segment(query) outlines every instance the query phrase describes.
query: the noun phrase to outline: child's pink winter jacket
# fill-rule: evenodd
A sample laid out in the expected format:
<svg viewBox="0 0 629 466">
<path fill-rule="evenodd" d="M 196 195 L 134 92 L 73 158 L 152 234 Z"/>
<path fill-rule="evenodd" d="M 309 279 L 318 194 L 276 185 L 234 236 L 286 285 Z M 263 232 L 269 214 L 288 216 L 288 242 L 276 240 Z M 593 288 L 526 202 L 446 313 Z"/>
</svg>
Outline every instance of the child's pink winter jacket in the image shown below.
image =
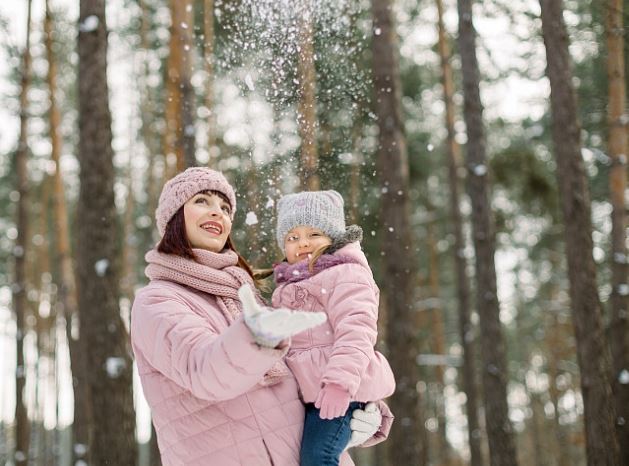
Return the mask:
<svg viewBox="0 0 629 466">
<path fill-rule="evenodd" d="M 314 402 L 323 384 L 334 383 L 346 388 L 354 401 L 366 402 L 379 400 L 393 394 L 395 387 L 395 380 L 391 369 L 385 357 L 373 349 L 376 343 L 379 290 L 358 242 L 347 245 L 331 255 L 322 255 L 317 262 L 313 272 L 308 271 L 308 260 L 290 265 L 285 262 L 275 267 L 274 274 L 278 286 L 273 295 L 273 306 L 305 311 L 325 311 L 329 319 L 323 324 L 294 336 L 285 360 L 297 379 L 304 402 Z"/>
</svg>

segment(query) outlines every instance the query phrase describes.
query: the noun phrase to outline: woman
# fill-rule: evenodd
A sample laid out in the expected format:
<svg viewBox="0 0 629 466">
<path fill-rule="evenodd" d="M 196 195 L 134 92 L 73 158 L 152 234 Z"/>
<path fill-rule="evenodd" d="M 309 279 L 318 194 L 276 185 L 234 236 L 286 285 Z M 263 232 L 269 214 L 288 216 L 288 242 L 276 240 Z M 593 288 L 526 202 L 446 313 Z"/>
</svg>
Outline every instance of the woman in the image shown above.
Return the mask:
<svg viewBox="0 0 629 466">
<path fill-rule="evenodd" d="M 144 392 L 150 407 L 164 466 L 176 465 L 261 466 L 298 466 L 304 411 L 295 380 L 282 360 L 288 349 L 288 337 L 320 322 L 310 321 L 300 312 L 286 314 L 290 322 L 274 333 L 263 325 L 264 319 L 249 319 L 249 327 L 242 317 L 238 288 L 253 283 L 251 268 L 234 249 L 230 236 L 236 204 L 235 192 L 221 173 L 205 168 L 190 168 L 165 184 L 156 211 L 156 222 L 162 238 L 157 247 L 146 255 L 149 284 L 136 294 L 132 312 L 131 339 Z M 371 436 L 380 423 L 380 415 L 365 438 L 365 424 L 353 433 L 355 442 L 371 437 L 366 443 L 376 443 L 387 435 L 391 423 L 386 406 L 380 403 L 380 411 L 385 415 L 379 432 Z M 340 464 L 353 464 L 346 452 Z M 370 414 L 363 411 L 358 417 L 363 419 Z M 257 313 L 269 312 L 260 306 Z M 275 347 L 264 346 L 271 340 Z"/>
</svg>

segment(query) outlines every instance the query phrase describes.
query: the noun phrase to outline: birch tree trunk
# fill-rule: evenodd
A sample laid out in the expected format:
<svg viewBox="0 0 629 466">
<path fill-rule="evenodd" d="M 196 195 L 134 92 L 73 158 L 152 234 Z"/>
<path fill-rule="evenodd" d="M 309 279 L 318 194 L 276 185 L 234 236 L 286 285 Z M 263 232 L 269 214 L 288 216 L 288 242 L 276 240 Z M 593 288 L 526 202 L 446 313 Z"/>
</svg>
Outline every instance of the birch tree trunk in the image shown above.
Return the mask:
<svg viewBox="0 0 629 466">
<path fill-rule="evenodd" d="M 78 301 L 81 311 L 81 337 L 90 342 L 85 348 L 92 415 L 95 420 L 94 433 L 90 447 L 93 464 L 136 464 L 135 423 L 132 392 L 132 368 L 127 334 L 120 315 L 119 300 L 120 256 L 116 213 L 114 199 L 114 175 L 111 122 L 108 98 L 107 71 L 107 37 L 105 0 L 81 0 L 78 43 L 79 61 L 78 71 L 79 93 L 79 142 L 80 186 L 77 214 L 77 241 Z"/>
<path fill-rule="evenodd" d="M 462 66 L 464 98 L 464 115 L 468 140 L 466 150 L 466 158 L 468 170 L 467 187 L 472 206 L 472 222 L 475 253 L 476 287 L 476 303 L 480 319 L 483 392 L 490 457 L 490 465 L 495 466 L 509 466 L 517 464 L 515 444 L 513 430 L 509 417 L 507 398 L 507 382 L 508 378 L 505 346 L 499 314 L 499 305 L 497 293 L 495 262 L 495 242 L 493 221 L 490 209 L 484 129 L 482 118 L 483 111 L 479 89 L 480 80 L 475 46 L 476 34 L 472 20 L 472 0 L 458 0 L 459 26 L 459 46 Z"/>
<path fill-rule="evenodd" d="M 463 390 L 466 395 L 466 409 L 468 429 L 468 441 L 470 449 L 470 466 L 482 466 L 481 441 L 481 434 L 478 417 L 478 397 L 476 381 L 476 369 L 475 346 L 473 339 L 473 330 L 470 318 L 470 286 L 466 271 L 467 267 L 467 261 L 465 257 L 465 242 L 463 234 L 463 221 L 460 209 L 460 182 L 459 171 L 461 155 L 460 148 L 455 139 L 455 115 L 453 99 L 454 91 L 454 84 L 450 59 L 451 55 L 443 18 L 443 5 L 442 0 L 436 0 L 438 15 L 438 48 L 441 62 L 445 109 L 445 123 L 447 131 L 446 148 L 450 195 L 450 215 L 451 229 L 454 235 L 454 255 L 456 275 L 459 331 L 463 354 L 462 380 Z"/>
<path fill-rule="evenodd" d="M 22 58 L 20 98 L 20 129 L 17 149 L 15 155 L 15 165 L 17 185 L 19 200 L 17 204 L 16 223 L 18 234 L 13 252 L 15 264 L 15 284 L 13 288 L 13 305 L 16 317 L 16 352 L 17 356 L 15 390 L 15 423 L 16 427 L 14 460 L 18 466 L 28 465 L 29 455 L 30 429 L 25 399 L 25 389 L 26 375 L 24 353 L 24 337 L 26 333 L 26 318 L 29 308 L 27 300 L 27 256 L 31 242 L 28 208 L 29 204 L 29 185 L 27 163 L 29 150 L 28 141 L 28 94 L 31 83 L 31 70 L 32 60 L 30 48 L 32 1 L 28 0 L 27 5 L 27 15 L 26 42 Z"/>
<path fill-rule="evenodd" d="M 616 428 L 622 464 L 629 465 L 629 382 L 622 383 L 622 379 L 629 379 L 629 296 L 627 249 L 626 251 L 627 229 L 625 194 L 627 187 L 627 159 L 629 147 L 627 141 L 626 87 L 624 53 L 623 0 L 611 0 L 606 7 L 607 66 L 609 96 L 608 101 L 608 149 L 612 164 L 609 175 L 610 193 L 612 208 L 612 278 L 610 340 L 612 354 L 613 386 L 617 415 Z"/>
<path fill-rule="evenodd" d="M 387 338 L 390 362 L 397 379 L 397 389 L 391 400 L 391 408 L 398 418 L 392 429 L 388 450 L 391 464 L 425 466 L 427 459 L 424 425 L 420 408 L 420 397 L 417 387 L 419 372 L 416 360 L 418 351 L 417 336 L 417 314 L 414 310 L 415 285 L 417 278 L 415 251 L 412 241 L 409 208 L 409 175 L 408 158 L 401 114 L 401 86 L 399 74 L 397 38 L 393 21 L 392 4 L 391 0 L 372 0 L 373 27 L 374 35 L 372 41 L 373 71 L 373 82 L 375 93 L 375 108 L 379 129 L 377 157 L 377 168 L 382 190 L 381 211 L 384 275 L 389 283 L 394 283 L 396 288 L 383 293 L 387 312 Z"/>
<path fill-rule="evenodd" d="M 577 107 L 576 96 L 573 86 L 568 36 L 563 18 L 563 8 L 561 0 L 540 0 L 542 19 L 542 28 L 547 60 L 547 75 L 550 81 L 551 92 L 552 132 L 561 205 L 565 227 L 565 235 L 571 303 L 577 348 L 577 355 L 581 373 L 581 387 L 583 399 L 586 440 L 586 452 L 588 465 L 603 465 L 610 466 L 619 464 L 619 448 L 616 437 L 615 425 L 615 411 L 610 378 L 611 370 L 611 356 L 607 340 L 603 330 L 602 313 L 596 282 L 596 268 L 592 253 L 593 248 L 590 198 L 581 152 L 580 125 L 577 119 Z"/>
</svg>

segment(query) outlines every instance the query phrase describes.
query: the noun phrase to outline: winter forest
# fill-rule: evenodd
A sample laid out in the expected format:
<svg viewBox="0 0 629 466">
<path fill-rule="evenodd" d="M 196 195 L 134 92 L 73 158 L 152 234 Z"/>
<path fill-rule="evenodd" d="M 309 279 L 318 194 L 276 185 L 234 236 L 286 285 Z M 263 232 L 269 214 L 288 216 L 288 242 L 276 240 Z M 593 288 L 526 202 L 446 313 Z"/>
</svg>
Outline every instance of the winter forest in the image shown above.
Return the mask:
<svg viewBox="0 0 629 466">
<path fill-rule="evenodd" d="M 160 461 L 149 411 L 133 363 L 128 332 L 134 292 L 146 283 L 144 255 L 158 239 L 153 217 L 162 184 L 187 166 L 203 165 L 222 171 L 238 190 L 234 240 L 241 254 L 255 267 L 266 268 L 283 259 L 275 241 L 275 203 L 283 193 L 333 188 L 344 196 L 348 222 L 363 226 L 363 246 L 381 291 L 378 348 L 389 359 L 397 380 L 396 394 L 386 400 L 396 417 L 389 440 L 374 447 L 351 450 L 356 465 L 513 466 L 629 465 L 629 296 L 626 212 L 628 131 L 627 94 L 629 0 L 165 0 L 13 0 L 0 6 L 0 465 L 159 465 Z"/>
</svg>

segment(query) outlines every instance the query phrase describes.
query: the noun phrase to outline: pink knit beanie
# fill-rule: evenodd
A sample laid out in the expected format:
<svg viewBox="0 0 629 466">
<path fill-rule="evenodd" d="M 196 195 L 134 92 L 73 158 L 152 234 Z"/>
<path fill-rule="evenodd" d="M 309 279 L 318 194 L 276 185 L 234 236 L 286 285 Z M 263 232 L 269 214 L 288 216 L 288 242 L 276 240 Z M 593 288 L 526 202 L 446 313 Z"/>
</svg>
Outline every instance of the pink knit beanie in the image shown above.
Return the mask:
<svg viewBox="0 0 629 466">
<path fill-rule="evenodd" d="M 225 195 L 229 201 L 231 208 L 231 218 L 233 219 L 236 208 L 236 197 L 232 187 L 222 173 L 205 167 L 191 167 L 180 173 L 168 181 L 164 186 L 161 193 L 155 215 L 157 226 L 160 236 L 164 235 L 166 226 L 170 220 L 182 205 L 200 191 L 217 191 Z"/>
</svg>

